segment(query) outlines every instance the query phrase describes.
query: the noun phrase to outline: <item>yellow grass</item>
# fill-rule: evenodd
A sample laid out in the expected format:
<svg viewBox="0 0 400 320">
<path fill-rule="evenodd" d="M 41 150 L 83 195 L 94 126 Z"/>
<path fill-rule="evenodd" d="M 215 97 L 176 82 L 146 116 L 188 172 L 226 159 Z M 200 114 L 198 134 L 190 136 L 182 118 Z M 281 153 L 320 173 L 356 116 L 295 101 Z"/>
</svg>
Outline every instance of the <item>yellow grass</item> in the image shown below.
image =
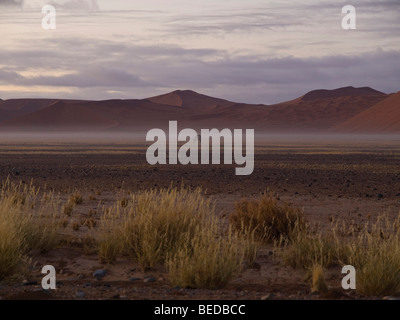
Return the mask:
<svg viewBox="0 0 400 320">
<path fill-rule="evenodd" d="M 112 208 L 105 209 L 101 221 L 102 236 L 100 240 L 99 255 L 104 262 L 114 262 L 120 254 L 126 253 L 145 270 L 163 264 L 167 265 L 171 283 L 176 286 L 199 288 L 217 288 L 222 287 L 237 274 L 242 270 L 246 258 L 254 263 L 255 255 L 254 243 L 248 235 L 247 240 L 241 239 L 232 231 L 224 235 L 219 221 L 215 216 L 214 205 L 210 200 L 206 200 L 201 189 L 192 190 L 183 188 L 170 188 L 157 191 L 153 190 L 134 195 L 122 207 L 120 201 Z"/>
<path fill-rule="evenodd" d="M 46 251 L 52 248 L 57 242 L 57 234 L 59 227 L 58 215 L 59 211 L 59 200 L 52 192 L 45 192 L 40 198 L 38 191 L 32 184 L 28 185 L 20 183 L 16 184 L 8 179 L 2 183 L 2 187 L 0 193 L 0 279 L 8 276 L 12 274 L 20 267 L 22 263 L 27 261 L 26 255 L 29 251 L 34 250 Z"/>
<path fill-rule="evenodd" d="M 396 294 L 400 293 L 400 215 L 392 221 L 387 216 L 381 215 L 373 224 L 367 224 L 356 234 L 351 226 L 335 224 L 329 234 L 324 235 L 321 231 L 313 232 L 306 230 L 297 233 L 289 242 L 277 243 L 277 249 L 284 263 L 294 268 L 302 268 L 307 270 L 316 265 L 327 267 L 334 264 L 355 266 L 356 272 L 356 286 L 358 292 L 368 296 L 380 296 Z"/>
</svg>

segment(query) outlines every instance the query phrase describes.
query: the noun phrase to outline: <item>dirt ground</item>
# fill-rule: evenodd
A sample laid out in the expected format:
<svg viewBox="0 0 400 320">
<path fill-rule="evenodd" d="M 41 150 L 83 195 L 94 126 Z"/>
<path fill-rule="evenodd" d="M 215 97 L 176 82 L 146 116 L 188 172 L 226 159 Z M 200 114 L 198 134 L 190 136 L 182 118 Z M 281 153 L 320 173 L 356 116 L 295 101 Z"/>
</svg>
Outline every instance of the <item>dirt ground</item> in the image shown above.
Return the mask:
<svg viewBox="0 0 400 320">
<path fill-rule="evenodd" d="M 332 218 L 341 218 L 357 226 L 382 213 L 397 215 L 400 210 L 400 146 L 396 142 L 344 143 L 337 142 L 328 144 L 277 144 L 259 145 L 255 153 L 255 170 L 250 176 L 235 176 L 235 165 L 179 165 L 151 166 L 146 162 L 145 149 L 143 145 L 42 143 L 0 144 L 0 178 L 28 183 L 33 179 L 34 185 L 60 192 L 62 198 L 67 199 L 72 192 L 79 190 L 83 196 L 83 203 L 77 206 L 71 219 L 78 221 L 94 212 L 95 220 L 100 218 L 99 206 L 110 204 L 129 193 L 151 188 L 159 188 L 183 184 L 192 187 L 201 186 L 216 203 L 216 212 L 224 220 L 234 209 L 235 202 L 243 198 L 254 198 L 265 192 L 273 192 L 281 200 L 303 209 L 308 220 L 319 224 L 321 228 L 328 229 Z M 144 272 L 132 261 L 120 259 L 113 265 L 101 264 L 89 239 L 94 231 L 82 225 L 78 231 L 65 231 L 72 240 L 45 254 L 32 253 L 33 265 L 28 276 L 19 276 L 0 282 L 0 299 L 162 299 L 166 300 L 185 299 L 312 299 L 364 299 L 355 292 L 341 289 L 342 276 L 339 268 L 328 269 L 327 282 L 332 289 L 324 296 L 310 294 L 310 282 L 305 271 L 292 269 L 284 266 L 275 255 L 272 247 L 264 247 L 259 251 L 254 268 L 245 271 L 222 290 L 200 290 L 176 288 L 169 285 L 166 271 L 163 266 Z M 43 276 L 40 272 L 42 265 L 53 264 L 57 272 L 57 290 L 43 291 L 40 284 Z M 105 277 L 99 280 L 93 277 L 93 272 L 99 269 L 107 269 Z"/>
</svg>

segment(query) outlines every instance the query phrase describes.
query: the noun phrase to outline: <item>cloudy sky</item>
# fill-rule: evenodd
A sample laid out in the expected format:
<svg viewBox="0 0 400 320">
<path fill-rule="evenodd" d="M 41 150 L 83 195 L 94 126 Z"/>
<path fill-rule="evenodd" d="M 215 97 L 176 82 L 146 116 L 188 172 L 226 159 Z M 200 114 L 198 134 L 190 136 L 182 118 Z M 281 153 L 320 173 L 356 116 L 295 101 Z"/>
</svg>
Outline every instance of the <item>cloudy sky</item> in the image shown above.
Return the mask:
<svg viewBox="0 0 400 320">
<path fill-rule="evenodd" d="M 239 102 L 272 103 L 293 99 L 311 90 L 319 88 L 331 89 L 344 86 L 369 86 L 387 93 L 400 91 L 400 0 L 303 0 L 145 0 L 0 0 L 0 98 L 45 97 L 90 99 L 143 98 L 179 89 L 190 89 L 206 94 Z M 342 6 L 349 4 L 357 9 L 357 30 L 342 30 Z M 41 26 L 43 15 L 40 10 L 46 4 L 52 4 L 57 10 L 56 30 L 43 30 Z"/>
</svg>

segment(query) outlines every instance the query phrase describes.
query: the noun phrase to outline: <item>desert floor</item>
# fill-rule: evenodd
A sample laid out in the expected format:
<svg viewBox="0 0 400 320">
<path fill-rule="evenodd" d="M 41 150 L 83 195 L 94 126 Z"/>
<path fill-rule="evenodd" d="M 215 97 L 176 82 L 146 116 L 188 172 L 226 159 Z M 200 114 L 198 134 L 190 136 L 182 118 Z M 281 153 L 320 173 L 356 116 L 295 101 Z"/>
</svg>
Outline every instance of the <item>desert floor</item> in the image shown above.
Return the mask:
<svg viewBox="0 0 400 320">
<path fill-rule="evenodd" d="M 167 272 L 163 267 L 144 272 L 134 262 L 122 258 L 112 265 L 102 265 L 90 240 L 97 229 L 81 225 L 75 232 L 72 228 L 73 222 L 81 222 L 90 215 L 97 220 L 101 217 L 101 207 L 109 205 L 133 192 L 151 188 L 160 188 L 183 184 L 188 187 L 201 186 L 216 203 L 216 213 L 224 220 L 233 212 L 235 202 L 243 198 L 255 198 L 266 191 L 274 192 L 279 199 L 303 210 L 309 222 L 319 224 L 321 228 L 329 228 L 331 219 L 342 218 L 357 228 L 376 216 L 385 212 L 394 217 L 400 210 L 400 144 L 396 140 L 384 141 L 338 141 L 305 143 L 273 142 L 258 145 L 256 149 L 254 173 L 249 176 L 235 176 L 235 165 L 178 165 L 150 166 L 146 161 L 145 146 L 128 144 L 73 143 L 59 142 L 2 143 L 0 147 L 0 178 L 29 183 L 33 180 L 34 186 L 59 192 L 62 199 L 67 199 L 72 192 L 79 191 L 83 196 L 83 203 L 76 206 L 67 227 L 63 231 L 69 241 L 45 254 L 32 253 L 33 266 L 30 273 L 8 279 L 0 283 L 0 299 L 245 299 L 359 299 L 366 298 L 353 291 L 349 292 L 341 289 L 342 276 L 339 268 L 328 269 L 327 282 L 332 289 L 326 296 L 310 294 L 310 282 L 305 271 L 284 266 L 274 254 L 271 247 L 263 246 L 258 253 L 255 268 L 246 270 L 222 290 L 202 290 L 175 288 L 169 285 Z M 57 271 L 58 289 L 51 291 L 41 290 L 40 282 L 43 276 L 40 272 L 42 265 L 53 264 Z M 93 272 L 98 269 L 106 269 L 108 274 L 101 280 L 94 279 Z M 145 282 L 145 276 L 152 276 L 154 281 Z"/>
</svg>

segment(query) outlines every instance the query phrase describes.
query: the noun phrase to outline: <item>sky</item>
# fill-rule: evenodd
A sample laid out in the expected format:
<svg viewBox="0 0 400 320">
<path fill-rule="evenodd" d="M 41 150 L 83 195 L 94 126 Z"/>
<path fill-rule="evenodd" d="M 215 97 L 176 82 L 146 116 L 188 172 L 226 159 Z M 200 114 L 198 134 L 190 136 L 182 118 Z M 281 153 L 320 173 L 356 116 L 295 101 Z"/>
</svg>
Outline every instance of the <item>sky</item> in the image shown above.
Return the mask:
<svg viewBox="0 0 400 320">
<path fill-rule="evenodd" d="M 179 89 L 189 89 L 208 95 L 239 102 L 271 104 L 294 99 L 314 89 L 333 89 L 346 86 L 362 87 L 367 86 L 388 93 L 400 91 L 400 0 L 349 0 L 343 1 L 301 0 L 145 0 L 0 0 L 0 98 L 67 98 L 96 100 L 145 98 Z M 42 29 L 42 7 L 48 3 L 56 8 L 56 30 Z M 342 8 L 346 5 L 353 5 L 356 10 L 356 30 L 342 29 Z"/>
</svg>

